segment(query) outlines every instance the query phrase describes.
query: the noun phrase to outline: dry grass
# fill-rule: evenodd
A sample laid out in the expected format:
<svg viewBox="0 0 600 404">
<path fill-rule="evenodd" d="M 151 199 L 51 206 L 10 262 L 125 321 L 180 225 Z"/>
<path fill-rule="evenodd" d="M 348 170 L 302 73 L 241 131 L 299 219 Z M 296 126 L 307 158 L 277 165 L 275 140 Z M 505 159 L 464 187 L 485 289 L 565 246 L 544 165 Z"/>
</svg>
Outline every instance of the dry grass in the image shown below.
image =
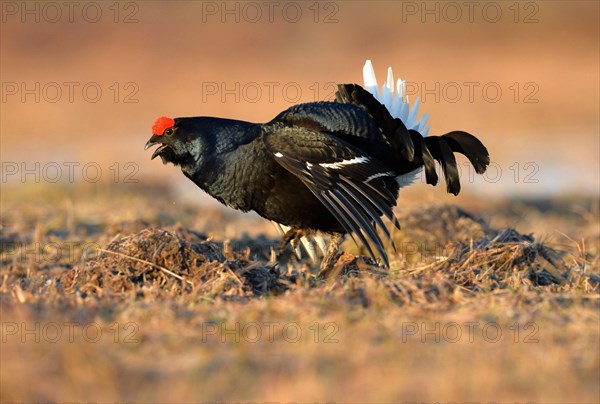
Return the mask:
<svg viewBox="0 0 600 404">
<path fill-rule="evenodd" d="M 1 294 L 2 336 L 1 401 L 267 401 L 514 401 L 593 402 L 598 398 L 600 369 L 598 314 L 599 282 L 597 214 L 589 200 L 577 200 L 577 206 L 588 206 L 589 215 L 571 215 L 568 210 L 549 209 L 544 217 L 569 232 L 575 229 L 588 238 L 575 242 L 561 235 L 558 242 L 545 235 L 523 234 L 512 228 L 497 228 L 489 223 L 514 220 L 506 209 L 486 212 L 480 200 L 465 201 L 477 214 L 447 204 L 403 209 L 399 214 L 403 229 L 393 234 L 399 252 L 393 253 L 392 271 L 384 271 L 371 260 L 354 254 L 357 248 L 348 242 L 333 274 L 318 278 L 310 263 L 289 257 L 276 266 L 269 256 L 277 242 L 273 228 L 262 221 L 212 209 L 170 205 L 167 190 L 153 188 L 94 193 L 90 200 L 88 190 L 79 188 L 70 199 L 35 194 L 14 194 L 3 200 Z M 532 204 L 529 209 L 532 218 L 540 211 Z M 253 224 L 247 235 L 242 231 L 250 220 Z"/>
</svg>

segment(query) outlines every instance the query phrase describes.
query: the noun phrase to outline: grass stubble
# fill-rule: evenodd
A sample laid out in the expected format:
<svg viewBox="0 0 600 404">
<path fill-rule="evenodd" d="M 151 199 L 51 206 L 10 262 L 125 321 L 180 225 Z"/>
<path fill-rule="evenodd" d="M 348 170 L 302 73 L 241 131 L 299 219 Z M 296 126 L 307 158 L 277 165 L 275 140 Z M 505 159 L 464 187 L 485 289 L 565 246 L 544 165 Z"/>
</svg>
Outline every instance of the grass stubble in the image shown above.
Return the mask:
<svg viewBox="0 0 600 404">
<path fill-rule="evenodd" d="M 536 201 L 488 201 L 476 197 L 460 200 L 470 210 L 443 203 L 406 202 L 397 212 L 403 229 L 392 234 L 398 251 L 390 249 L 391 271 L 384 271 L 349 241 L 332 272 L 318 277 L 309 261 L 295 258 L 289 250 L 277 263 L 272 254 L 278 243 L 274 229 L 262 219 L 216 208 L 175 204 L 165 185 L 128 188 L 80 186 L 50 195 L 45 189 L 2 194 L 0 299 L 2 320 L 1 401 L 139 401 L 188 402 L 217 401 L 340 401 L 344 402 L 477 401 L 595 402 L 600 394 L 599 316 L 598 203 L 585 198 Z"/>
</svg>

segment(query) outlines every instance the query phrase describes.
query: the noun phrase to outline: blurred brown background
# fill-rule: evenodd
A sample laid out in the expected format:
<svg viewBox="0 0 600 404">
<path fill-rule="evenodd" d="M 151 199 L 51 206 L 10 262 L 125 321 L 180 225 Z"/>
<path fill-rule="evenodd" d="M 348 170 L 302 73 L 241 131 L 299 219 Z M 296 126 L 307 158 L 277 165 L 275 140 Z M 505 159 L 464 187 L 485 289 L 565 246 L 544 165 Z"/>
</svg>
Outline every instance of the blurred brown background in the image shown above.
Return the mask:
<svg viewBox="0 0 600 404">
<path fill-rule="evenodd" d="M 431 134 L 461 128 L 477 135 L 486 143 L 501 173 L 497 183 L 498 170 L 464 188 L 475 192 L 529 195 L 569 192 L 598 193 L 599 103 L 599 3 L 591 1 L 510 2 L 386 2 L 122 2 L 82 2 L 70 7 L 59 2 L 7 2 L 2 2 L 1 50 L 1 162 L 18 163 L 57 162 L 65 168 L 60 181 L 68 178 L 64 162 L 97 162 L 108 178 L 112 165 L 133 162 L 140 168 L 134 175 L 141 180 L 172 179 L 187 186 L 177 168 L 164 168 L 143 151 L 152 123 L 159 115 L 175 116 L 210 115 L 265 122 L 294 103 L 332 98 L 334 82 L 362 82 L 362 67 L 366 59 L 372 59 L 380 85 L 384 81 L 387 67 L 410 82 L 411 99 L 426 96 L 420 112 L 430 111 Z M 3 185 L 23 182 L 18 173 L 3 176 Z M 82 177 L 76 169 L 75 179 Z"/>
</svg>

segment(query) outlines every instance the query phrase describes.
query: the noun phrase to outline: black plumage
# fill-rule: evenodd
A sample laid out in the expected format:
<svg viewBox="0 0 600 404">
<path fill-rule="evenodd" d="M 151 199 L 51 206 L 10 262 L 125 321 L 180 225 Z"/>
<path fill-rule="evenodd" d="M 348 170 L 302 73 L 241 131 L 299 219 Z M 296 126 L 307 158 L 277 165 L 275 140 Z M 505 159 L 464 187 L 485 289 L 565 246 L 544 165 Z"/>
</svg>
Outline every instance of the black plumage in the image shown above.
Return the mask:
<svg viewBox="0 0 600 404">
<path fill-rule="evenodd" d="M 386 238 L 392 239 L 381 218 L 385 216 L 398 227 L 398 223 L 393 213 L 400 186 L 397 177 L 424 167 L 427 183 L 435 185 L 438 180 L 434 161 L 438 161 L 444 172 L 448 193 L 459 194 L 460 185 L 454 152 L 463 153 L 474 166 L 477 173 L 483 173 L 489 163 L 488 151 L 478 139 L 466 132 L 456 131 L 440 136 L 423 137 L 417 131 L 408 129 L 400 119 L 392 117 L 387 109 L 368 92 L 356 84 L 338 85 L 335 102 L 317 102 L 296 105 L 279 114 L 270 122 L 262 124 L 208 117 L 160 118 L 153 128 L 153 134 L 145 147 L 161 144 L 151 157 L 160 156 L 164 162 L 179 165 L 185 175 L 206 192 L 228 206 L 244 211 L 254 210 L 263 217 L 291 227 L 293 232 L 318 230 L 327 233 L 348 233 L 366 247 L 372 257 L 379 255 L 388 266 L 387 254 L 377 228 L 381 229 Z"/>
</svg>

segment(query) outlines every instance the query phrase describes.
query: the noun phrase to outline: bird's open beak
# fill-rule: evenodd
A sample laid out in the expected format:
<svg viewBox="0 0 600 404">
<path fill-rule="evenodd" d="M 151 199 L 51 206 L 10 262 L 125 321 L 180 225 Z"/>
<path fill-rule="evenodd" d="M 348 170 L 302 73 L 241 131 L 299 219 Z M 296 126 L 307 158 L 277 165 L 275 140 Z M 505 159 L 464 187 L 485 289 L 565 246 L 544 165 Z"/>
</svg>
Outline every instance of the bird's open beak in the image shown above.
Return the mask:
<svg viewBox="0 0 600 404">
<path fill-rule="evenodd" d="M 153 135 L 144 146 L 144 150 L 146 150 L 152 146 L 158 143 L 160 143 L 159 140 L 159 136 L 155 135 Z"/>
<path fill-rule="evenodd" d="M 151 147 L 157 144 L 160 144 L 160 137 L 156 135 L 153 135 L 144 146 L 144 150 L 146 150 Z M 163 144 L 163 145 L 157 148 L 153 153 L 151 157 L 151 161 L 161 153 L 161 151 L 165 150 L 168 146 Z"/>
<path fill-rule="evenodd" d="M 157 143 L 152 140 L 150 140 L 145 144 L 144 149 L 145 150 L 146 150 L 153 145 Z"/>
</svg>

